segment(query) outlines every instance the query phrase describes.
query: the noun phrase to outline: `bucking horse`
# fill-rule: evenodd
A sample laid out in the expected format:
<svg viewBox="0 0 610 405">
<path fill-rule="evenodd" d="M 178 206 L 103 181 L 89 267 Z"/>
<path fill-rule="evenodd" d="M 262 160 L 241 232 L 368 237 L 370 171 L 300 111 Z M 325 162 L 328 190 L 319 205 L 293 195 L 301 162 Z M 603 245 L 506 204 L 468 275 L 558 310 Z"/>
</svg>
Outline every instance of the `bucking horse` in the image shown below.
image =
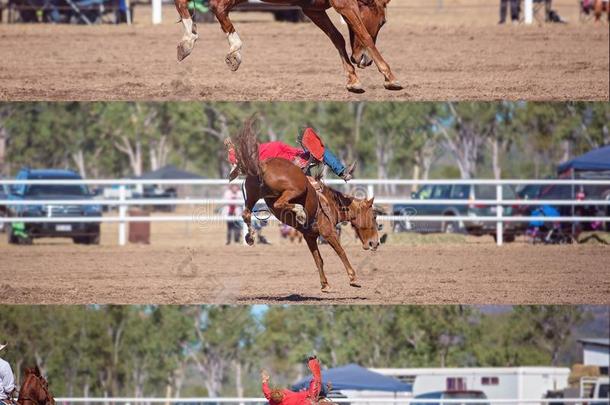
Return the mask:
<svg viewBox="0 0 610 405">
<path fill-rule="evenodd" d="M 386 21 L 386 8 L 390 0 L 262 0 L 269 3 L 298 6 L 303 10 L 304 14 L 326 34 L 339 52 L 347 80 L 346 88 L 351 92 L 360 93 L 365 92 L 355 72 L 354 63 L 360 68 L 365 68 L 374 62 L 380 72 L 384 77 L 384 87 L 389 90 L 399 90 L 403 88 L 376 47 L 376 41 L 380 30 Z M 241 51 L 242 42 L 229 16 L 229 12 L 235 6 L 248 0 L 210 0 L 210 9 L 219 21 L 222 31 L 226 34 L 229 45 L 229 50 L 225 58 L 225 62 L 232 71 L 237 71 L 242 61 Z M 183 36 L 177 47 L 177 57 L 180 62 L 191 53 L 198 38 L 197 28 L 188 6 L 189 0 L 173 0 L 183 25 Z M 351 57 L 347 53 L 345 39 L 330 19 L 326 10 L 333 7 L 343 18 L 348 27 L 352 51 Z"/>
<path fill-rule="evenodd" d="M 285 159 L 275 158 L 260 161 L 256 136 L 253 126 L 253 119 L 248 119 L 238 134 L 232 138 L 234 144 L 238 170 L 244 176 L 245 206 L 242 217 L 248 228 L 245 238 L 248 245 L 254 245 L 254 232 L 251 222 L 252 210 L 259 199 L 264 199 L 270 211 L 277 219 L 301 232 L 313 257 L 319 273 L 322 292 L 330 292 L 330 287 L 323 268 L 323 261 L 317 243 L 319 236 L 323 237 L 339 256 L 347 272 L 350 286 L 360 287 L 357 281 L 356 273 L 349 261 L 340 241 L 336 226 L 341 223 L 350 223 L 365 250 L 376 251 L 380 244 L 374 199 L 362 199 L 344 194 L 327 186 L 319 179 L 310 180 L 300 167 Z"/>
</svg>

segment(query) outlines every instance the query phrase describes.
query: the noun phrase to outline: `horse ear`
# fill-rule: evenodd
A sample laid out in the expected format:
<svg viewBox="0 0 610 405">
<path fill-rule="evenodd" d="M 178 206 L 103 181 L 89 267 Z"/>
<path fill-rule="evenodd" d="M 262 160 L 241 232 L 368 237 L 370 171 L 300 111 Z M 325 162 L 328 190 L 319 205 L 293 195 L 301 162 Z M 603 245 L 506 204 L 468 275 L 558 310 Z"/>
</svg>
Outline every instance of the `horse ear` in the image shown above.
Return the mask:
<svg viewBox="0 0 610 405">
<path fill-rule="evenodd" d="M 371 198 L 367 200 L 367 205 L 368 207 L 372 207 L 374 202 L 374 197 Z"/>
</svg>

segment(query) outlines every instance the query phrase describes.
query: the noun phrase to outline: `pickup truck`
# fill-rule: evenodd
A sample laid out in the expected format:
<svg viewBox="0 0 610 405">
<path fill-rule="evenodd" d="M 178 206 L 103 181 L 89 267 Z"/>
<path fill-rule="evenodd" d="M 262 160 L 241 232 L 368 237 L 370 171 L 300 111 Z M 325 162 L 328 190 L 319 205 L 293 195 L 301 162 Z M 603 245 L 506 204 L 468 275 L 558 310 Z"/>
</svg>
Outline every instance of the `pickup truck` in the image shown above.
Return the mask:
<svg viewBox="0 0 610 405">
<path fill-rule="evenodd" d="M 70 200 L 81 200 L 94 199 L 86 185 L 36 184 L 31 185 L 17 184 L 10 188 L 8 199 L 13 201 L 28 200 L 61 200 L 63 204 L 55 205 L 49 205 L 42 202 L 23 205 L 8 205 L 7 215 L 11 217 L 95 217 L 101 216 L 101 207 L 97 205 L 82 205 L 70 204 Z M 14 222 L 7 230 L 9 243 L 15 244 L 22 243 L 31 243 L 35 238 L 46 237 L 67 237 L 79 244 L 100 244 L 100 222 Z M 82 179 L 77 173 L 67 170 L 58 170 L 50 169 L 38 170 L 22 169 L 15 178 L 19 180 L 78 180 Z"/>
</svg>

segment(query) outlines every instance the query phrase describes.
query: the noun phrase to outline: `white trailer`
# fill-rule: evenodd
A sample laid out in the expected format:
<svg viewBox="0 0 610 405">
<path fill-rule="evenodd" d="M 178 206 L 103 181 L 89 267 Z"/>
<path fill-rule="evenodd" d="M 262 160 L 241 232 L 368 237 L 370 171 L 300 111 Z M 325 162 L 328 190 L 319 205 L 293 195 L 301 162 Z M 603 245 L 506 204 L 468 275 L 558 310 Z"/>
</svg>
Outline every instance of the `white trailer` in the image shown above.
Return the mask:
<svg viewBox="0 0 610 405">
<path fill-rule="evenodd" d="M 569 368 L 549 367 L 491 367 L 487 368 L 377 368 L 370 369 L 381 374 L 397 378 L 404 382 L 413 383 L 413 395 L 416 396 L 424 393 L 448 390 L 479 390 L 485 393 L 489 399 L 504 399 L 508 398 L 523 399 L 543 398 L 548 391 L 562 390 L 568 387 Z"/>
</svg>

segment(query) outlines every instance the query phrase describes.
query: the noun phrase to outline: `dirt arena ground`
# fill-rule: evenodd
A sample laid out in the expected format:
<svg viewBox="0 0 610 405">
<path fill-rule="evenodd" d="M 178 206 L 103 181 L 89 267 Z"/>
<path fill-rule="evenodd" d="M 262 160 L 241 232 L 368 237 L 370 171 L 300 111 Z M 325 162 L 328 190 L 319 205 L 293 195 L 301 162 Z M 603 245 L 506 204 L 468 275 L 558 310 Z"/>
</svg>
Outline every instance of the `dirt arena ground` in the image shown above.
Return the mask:
<svg viewBox="0 0 610 405">
<path fill-rule="evenodd" d="M 367 253 L 347 235 L 344 239 L 347 252 L 360 278 L 362 289 L 348 287 L 346 274 L 338 258 L 327 245 L 321 247 L 333 293 L 320 292 L 317 272 L 305 244 L 298 245 L 280 239 L 276 225 L 270 225 L 264 232 L 273 244 L 248 247 L 241 244 L 225 246 L 224 224 L 153 223 L 151 245 L 117 246 L 117 225 L 103 225 L 101 246 L 79 246 L 66 239 L 40 239 L 32 246 L 7 246 L 5 235 L 0 235 L 0 302 L 25 304 L 130 303 L 184 304 L 191 303 L 222 303 L 391 304 L 516 304 L 521 303 L 610 304 L 610 247 L 602 245 L 550 246 L 532 246 L 521 240 L 498 248 L 490 237 L 475 238 L 458 235 L 433 235 L 391 234 L 387 243 L 375 254 Z"/>
<path fill-rule="evenodd" d="M 159 100 L 176 99 L 237 100 L 463 100 L 527 99 L 532 100 L 609 100 L 609 32 L 607 23 L 579 22 L 576 0 L 554 0 L 554 7 L 570 24 L 536 24 L 532 26 L 498 26 L 498 0 L 445 0 L 442 11 L 436 10 L 436 2 L 429 0 L 393 0 L 389 7 L 388 23 L 381 33 L 378 44 L 383 54 L 405 87 L 404 91 L 390 92 L 383 89 L 383 80 L 374 67 L 358 72 L 367 91 L 362 95 L 354 95 L 344 91 L 344 79 L 336 52 L 324 34 L 312 24 L 274 23 L 269 15 L 235 13 L 236 27 L 244 42 L 243 63 L 238 72 L 230 72 L 223 62 L 228 45 L 217 24 L 200 24 L 200 38 L 192 55 L 180 65 L 176 60 L 176 45 L 181 35 L 181 26 L 175 23 L 177 15 L 171 6 L 164 7 L 164 24 L 155 27 L 150 24 L 150 10 L 144 6 L 137 7 L 134 26 L 0 25 L 0 100 L 111 100 L 122 99 Z M 339 17 L 333 13 L 332 19 L 338 23 Z M 345 34 L 346 26 L 338 24 Z"/>
</svg>

